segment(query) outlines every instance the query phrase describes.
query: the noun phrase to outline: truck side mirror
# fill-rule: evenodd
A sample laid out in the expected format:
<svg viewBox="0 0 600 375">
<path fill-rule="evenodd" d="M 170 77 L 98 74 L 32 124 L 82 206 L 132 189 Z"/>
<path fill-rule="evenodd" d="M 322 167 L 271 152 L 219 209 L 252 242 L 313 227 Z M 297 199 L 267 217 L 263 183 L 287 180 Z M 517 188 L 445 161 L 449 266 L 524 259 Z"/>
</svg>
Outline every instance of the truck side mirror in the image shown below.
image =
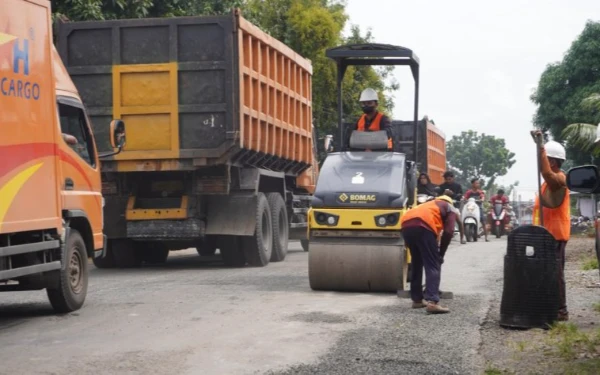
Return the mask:
<svg viewBox="0 0 600 375">
<path fill-rule="evenodd" d="M 567 185 L 570 190 L 573 191 L 585 194 L 596 194 L 600 184 L 600 178 L 598 170 L 595 165 L 587 165 L 583 166 L 575 167 L 569 170 L 567 174 Z"/>
<path fill-rule="evenodd" d="M 110 139 L 111 145 L 113 149 L 118 148 L 120 151 L 126 143 L 125 124 L 122 120 L 117 119 L 110 122 Z"/>
<path fill-rule="evenodd" d="M 327 152 L 328 153 L 333 151 L 333 136 L 331 135 L 326 135 L 324 141 L 324 146 L 325 152 Z"/>
</svg>

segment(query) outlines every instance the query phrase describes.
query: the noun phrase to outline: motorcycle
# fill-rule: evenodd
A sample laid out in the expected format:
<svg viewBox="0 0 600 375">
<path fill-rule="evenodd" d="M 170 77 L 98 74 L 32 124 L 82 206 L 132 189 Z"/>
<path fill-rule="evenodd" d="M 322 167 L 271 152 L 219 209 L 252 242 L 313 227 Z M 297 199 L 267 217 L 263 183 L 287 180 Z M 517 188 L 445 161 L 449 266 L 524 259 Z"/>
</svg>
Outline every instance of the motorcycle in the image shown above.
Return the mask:
<svg viewBox="0 0 600 375">
<path fill-rule="evenodd" d="M 482 224 L 480 221 L 480 213 L 482 201 L 471 197 L 466 202 L 463 208 L 461 215 L 463 219 L 464 228 L 466 240 L 468 242 L 476 242 L 480 234 L 482 228 Z"/>
<path fill-rule="evenodd" d="M 495 202 L 492 207 L 491 214 L 492 219 L 491 222 L 491 231 L 495 234 L 496 238 L 500 238 L 506 232 L 504 223 L 506 214 L 506 210 L 503 203 L 499 202 Z"/>
</svg>

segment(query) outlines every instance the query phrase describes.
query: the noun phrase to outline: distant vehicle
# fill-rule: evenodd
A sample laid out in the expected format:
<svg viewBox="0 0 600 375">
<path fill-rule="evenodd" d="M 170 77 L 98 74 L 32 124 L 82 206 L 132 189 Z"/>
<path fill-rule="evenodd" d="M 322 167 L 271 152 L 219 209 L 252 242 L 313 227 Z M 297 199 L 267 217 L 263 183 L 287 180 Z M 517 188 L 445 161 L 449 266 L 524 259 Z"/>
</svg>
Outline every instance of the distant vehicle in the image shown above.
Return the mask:
<svg viewBox="0 0 600 375">
<path fill-rule="evenodd" d="M 596 207 L 598 207 L 598 194 L 600 194 L 600 175 L 598 169 L 595 165 L 586 165 L 575 167 L 569 170 L 567 174 L 567 184 L 569 189 L 574 192 L 592 195 Z M 598 216 L 594 219 L 595 241 L 595 250 L 597 258 L 600 262 L 600 232 L 598 227 L 600 223 Z"/>
</svg>

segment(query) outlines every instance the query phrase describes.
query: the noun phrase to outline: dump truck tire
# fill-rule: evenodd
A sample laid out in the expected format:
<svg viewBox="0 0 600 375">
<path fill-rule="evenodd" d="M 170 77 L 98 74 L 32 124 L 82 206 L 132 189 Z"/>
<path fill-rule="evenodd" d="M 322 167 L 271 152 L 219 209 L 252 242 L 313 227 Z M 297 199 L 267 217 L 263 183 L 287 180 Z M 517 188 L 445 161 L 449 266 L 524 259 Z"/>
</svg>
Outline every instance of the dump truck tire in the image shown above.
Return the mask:
<svg viewBox="0 0 600 375">
<path fill-rule="evenodd" d="M 169 248 L 164 243 L 160 242 L 150 242 L 148 243 L 136 243 L 136 251 L 138 251 L 143 262 L 147 264 L 161 264 L 166 262 L 168 258 L 169 252 Z"/>
<path fill-rule="evenodd" d="M 55 311 L 59 313 L 68 313 L 80 309 L 84 302 L 87 294 L 88 284 L 88 257 L 84 240 L 78 231 L 74 229 L 70 229 L 69 235 L 62 250 L 62 262 L 57 288 L 48 288 L 46 291 L 50 302 Z"/>
<path fill-rule="evenodd" d="M 289 232 L 289 225 L 287 211 L 285 203 L 280 193 L 268 193 L 266 196 L 270 208 L 272 223 L 272 251 L 270 259 L 271 262 L 279 262 L 284 260 L 288 252 Z"/>
<path fill-rule="evenodd" d="M 219 244 L 220 253 L 224 262 L 227 267 L 243 267 L 247 264 L 246 256 L 244 250 L 241 246 L 241 237 L 237 236 L 221 236 L 219 240 Z"/>
<path fill-rule="evenodd" d="M 258 193 L 256 211 L 256 222 L 255 231 L 253 236 L 247 236 L 243 237 L 242 243 L 248 264 L 254 267 L 263 267 L 268 265 L 272 254 L 273 246 L 273 234 L 271 211 L 266 196 L 262 193 Z"/>
<path fill-rule="evenodd" d="M 116 264 L 113 253 L 110 240 L 107 240 L 106 249 L 106 253 L 104 257 L 105 258 L 98 258 L 94 257 L 92 260 L 95 267 L 101 269 L 106 269 L 115 268 Z"/>
<path fill-rule="evenodd" d="M 128 240 L 112 240 L 112 246 L 113 254 L 117 268 L 136 268 L 141 266 L 142 262 L 142 258 L 139 250 L 132 241 Z"/>
<path fill-rule="evenodd" d="M 408 266 L 406 259 L 406 251 L 404 246 L 381 246 L 377 244 L 321 242 L 311 241 L 311 247 L 309 253 L 309 279 L 310 287 L 314 290 L 360 292 L 395 292 L 406 289 L 407 282 Z"/>
<path fill-rule="evenodd" d="M 200 240 L 197 245 L 196 249 L 199 255 L 204 257 L 208 256 L 212 256 L 215 255 L 217 248 L 215 238 L 212 236 L 208 237 L 208 236 Z"/>
<path fill-rule="evenodd" d="M 305 239 L 304 240 L 300 240 L 301 246 L 304 251 L 307 252 L 309 251 L 309 240 Z"/>
</svg>

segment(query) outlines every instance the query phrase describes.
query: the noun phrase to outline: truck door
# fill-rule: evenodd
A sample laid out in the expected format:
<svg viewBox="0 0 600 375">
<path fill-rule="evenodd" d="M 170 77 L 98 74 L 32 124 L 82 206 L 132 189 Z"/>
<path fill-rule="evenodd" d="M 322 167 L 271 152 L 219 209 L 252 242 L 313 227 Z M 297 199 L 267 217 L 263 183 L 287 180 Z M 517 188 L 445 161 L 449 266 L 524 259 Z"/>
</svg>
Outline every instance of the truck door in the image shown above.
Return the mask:
<svg viewBox="0 0 600 375">
<path fill-rule="evenodd" d="M 72 211 L 76 215 L 83 215 L 89 222 L 93 233 L 95 249 L 102 248 L 102 207 L 101 184 L 98 172 L 99 164 L 93 139 L 83 105 L 75 99 L 63 97 L 59 97 L 57 106 L 62 136 L 61 149 L 61 156 L 63 209 Z"/>
</svg>

